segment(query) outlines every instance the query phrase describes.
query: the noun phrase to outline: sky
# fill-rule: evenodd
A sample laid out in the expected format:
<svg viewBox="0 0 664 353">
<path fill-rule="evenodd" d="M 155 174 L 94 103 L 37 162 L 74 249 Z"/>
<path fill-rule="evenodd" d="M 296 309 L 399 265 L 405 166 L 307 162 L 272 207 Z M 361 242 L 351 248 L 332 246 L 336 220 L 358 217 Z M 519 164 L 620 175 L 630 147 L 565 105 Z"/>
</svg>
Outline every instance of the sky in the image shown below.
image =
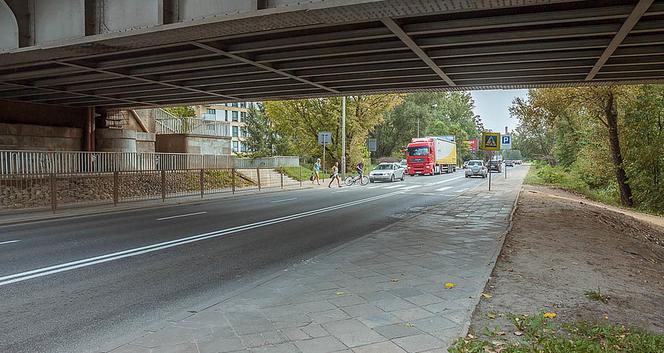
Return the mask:
<svg viewBox="0 0 664 353">
<path fill-rule="evenodd" d="M 494 90 L 472 91 L 471 94 L 475 103 L 474 113 L 479 115 L 484 123 L 485 128 L 490 129 L 496 132 L 503 132 L 506 125 L 510 131 L 516 128 L 518 122 L 515 118 L 511 118 L 508 109 L 511 105 L 512 101 L 515 97 L 520 97 L 525 98 L 528 90 Z"/>
</svg>

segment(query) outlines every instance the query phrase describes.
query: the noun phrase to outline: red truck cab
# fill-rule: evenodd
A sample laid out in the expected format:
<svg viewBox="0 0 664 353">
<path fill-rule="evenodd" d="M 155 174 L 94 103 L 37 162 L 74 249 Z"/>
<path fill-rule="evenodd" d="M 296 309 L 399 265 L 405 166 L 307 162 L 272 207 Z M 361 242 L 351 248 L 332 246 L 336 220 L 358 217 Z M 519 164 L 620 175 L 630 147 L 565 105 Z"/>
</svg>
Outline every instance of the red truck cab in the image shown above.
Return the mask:
<svg viewBox="0 0 664 353">
<path fill-rule="evenodd" d="M 408 174 L 413 177 L 415 174 L 428 175 L 433 175 L 435 171 L 434 141 L 430 138 L 413 138 L 411 142 L 407 146 L 407 156 Z"/>
</svg>

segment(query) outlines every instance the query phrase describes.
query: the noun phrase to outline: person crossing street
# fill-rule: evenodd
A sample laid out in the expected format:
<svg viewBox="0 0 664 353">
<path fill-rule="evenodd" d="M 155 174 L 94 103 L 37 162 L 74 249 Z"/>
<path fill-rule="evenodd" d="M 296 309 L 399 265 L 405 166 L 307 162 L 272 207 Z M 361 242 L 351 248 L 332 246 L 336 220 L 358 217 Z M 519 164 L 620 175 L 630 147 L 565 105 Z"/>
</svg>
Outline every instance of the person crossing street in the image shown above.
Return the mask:
<svg viewBox="0 0 664 353">
<path fill-rule="evenodd" d="M 331 188 L 331 186 L 334 181 L 335 180 L 336 180 L 339 188 L 340 186 L 341 188 L 340 177 L 338 173 L 339 169 L 338 168 L 338 162 L 335 162 L 335 163 L 332 168 L 332 171 L 330 183 L 328 184 L 328 188 Z"/>
</svg>

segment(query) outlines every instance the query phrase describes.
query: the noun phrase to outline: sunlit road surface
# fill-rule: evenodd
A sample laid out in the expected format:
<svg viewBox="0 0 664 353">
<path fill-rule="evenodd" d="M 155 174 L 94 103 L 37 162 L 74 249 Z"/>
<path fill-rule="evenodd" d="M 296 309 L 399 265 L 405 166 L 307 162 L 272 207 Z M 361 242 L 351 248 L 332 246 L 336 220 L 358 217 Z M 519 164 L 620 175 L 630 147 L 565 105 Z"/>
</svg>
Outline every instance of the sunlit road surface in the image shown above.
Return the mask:
<svg viewBox="0 0 664 353">
<path fill-rule="evenodd" d="M 458 196 L 462 192 L 486 183 L 486 179 L 467 179 L 461 170 L 451 175 L 405 177 L 406 181 L 337 188 L 311 189 L 255 195 L 167 207 L 0 227 L 0 352 L 85 352 L 107 349 L 125 341 L 150 325 L 167 319 L 177 313 L 207 306 L 226 294 L 267 274 L 282 270 L 290 264 L 309 258 L 334 246 L 360 237 L 419 211 L 424 207 L 440 203 Z"/>
</svg>

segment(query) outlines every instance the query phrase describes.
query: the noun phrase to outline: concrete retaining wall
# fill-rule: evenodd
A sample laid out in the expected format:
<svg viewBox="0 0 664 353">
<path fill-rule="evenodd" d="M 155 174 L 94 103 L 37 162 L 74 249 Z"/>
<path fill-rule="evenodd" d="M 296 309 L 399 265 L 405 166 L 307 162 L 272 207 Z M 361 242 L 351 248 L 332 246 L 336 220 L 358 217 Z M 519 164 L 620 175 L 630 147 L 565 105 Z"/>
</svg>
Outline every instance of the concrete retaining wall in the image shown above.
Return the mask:
<svg viewBox="0 0 664 353">
<path fill-rule="evenodd" d="M 82 147 L 82 129 L 78 128 L 45 126 L 24 124 L 8 124 L 0 123 L 0 150 L 37 150 L 60 151 L 80 151 Z"/>
<path fill-rule="evenodd" d="M 109 129 L 96 129 L 96 150 L 100 152 L 137 152 L 137 133 L 133 130 Z"/>
<path fill-rule="evenodd" d="M 137 132 L 136 135 L 136 148 L 137 152 L 141 153 L 148 152 L 155 152 L 155 147 L 156 137 L 155 133 Z"/>
<path fill-rule="evenodd" d="M 170 134 L 168 135 L 157 135 L 155 144 L 156 152 L 173 153 L 209 154 L 231 154 L 231 137 L 216 137 L 199 135 L 183 134 Z"/>
</svg>

